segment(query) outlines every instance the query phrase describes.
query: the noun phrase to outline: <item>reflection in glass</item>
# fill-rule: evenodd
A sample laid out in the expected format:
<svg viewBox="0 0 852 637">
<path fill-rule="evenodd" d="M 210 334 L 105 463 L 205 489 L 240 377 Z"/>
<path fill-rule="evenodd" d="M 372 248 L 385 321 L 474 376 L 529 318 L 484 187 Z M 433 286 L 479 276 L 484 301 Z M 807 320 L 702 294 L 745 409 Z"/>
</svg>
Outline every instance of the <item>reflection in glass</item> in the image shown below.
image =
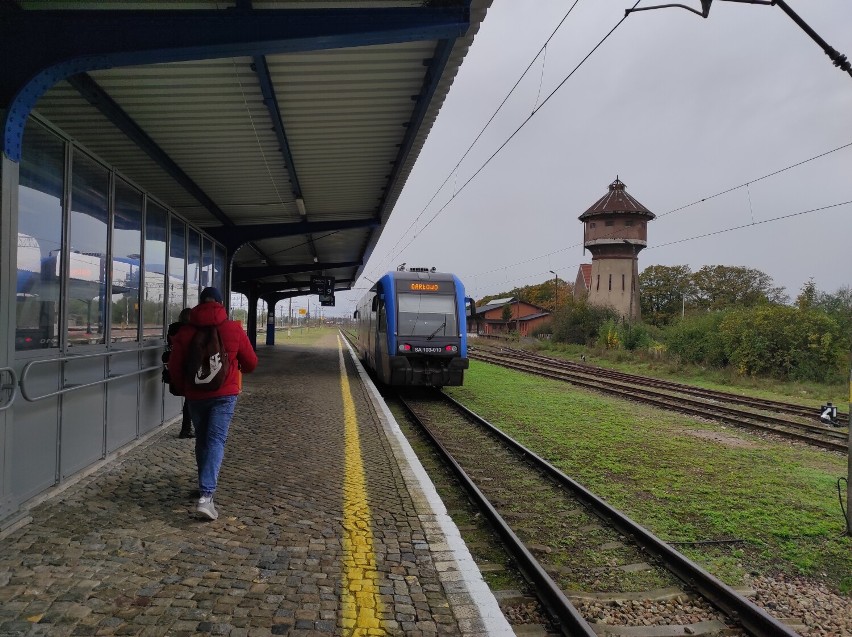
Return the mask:
<svg viewBox="0 0 852 637">
<path fill-rule="evenodd" d="M 160 338 L 164 337 L 165 280 L 166 258 L 167 214 L 164 209 L 149 201 L 146 208 L 145 239 L 145 249 L 144 253 L 145 267 L 143 303 L 142 307 L 143 339 L 152 338 Z"/>
<path fill-rule="evenodd" d="M 68 309 L 67 337 L 69 345 L 89 343 L 104 343 L 107 294 L 106 276 L 107 272 L 108 200 L 109 173 L 105 168 L 80 152 L 75 150 L 73 157 L 71 207 L 69 224 Z"/>
<path fill-rule="evenodd" d="M 200 234 L 190 228 L 188 231 L 187 274 L 187 305 L 192 306 L 197 305 L 201 287 L 201 259 Z"/>
<path fill-rule="evenodd" d="M 170 236 L 168 283 L 169 287 L 168 294 L 168 301 L 167 324 L 177 322 L 180 312 L 185 306 L 184 296 L 186 261 L 186 233 L 185 224 L 176 218 L 172 216 Z"/>
<path fill-rule="evenodd" d="M 212 241 L 206 237 L 203 237 L 202 242 L 202 265 L 201 287 L 214 286 L 213 269 L 214 254 Z"/>
<path fill-rule="evenodd" d="M 225 280 L 224 255 L 224 249 L 217 244 L 213 246 L 215 247 L 214 257 L 214 266 L 213 285 L 219 289 L 224 295 L 226 291 Z"/>
<path fill-rule="evenodd" d="M 117 180 L 115 187 L 115 207 L 113 233 L 111 279 L 112 290 L 111 303 L 111 341 L 116 342 L 138 341 L 139 293 L 141 258 L 142 212 L 143 199 L 141 193 L 122 180 Z"/>
<path fill-rule="evenodd" d="M 431 337 L 451 335 L 458 335 L 458 330 L 456 324 L 455 297 L 448 295 L 438 295 L 432 296 L 418 294 L 400 293 L 398 297 L 398 318 L 399 334 L 407 336 L 424 336 Z"/>
<path fill-rule="evenodd" d="M 62 229 L 62 204 L 64 180 L 64 143 L 36 123 L 28 121 L 24 134 L 18 195 L 17 277 L 15 350 L 50 348 L 59 346 L 58 329 L 60 290 L 60 273 Z"/>
</svg>

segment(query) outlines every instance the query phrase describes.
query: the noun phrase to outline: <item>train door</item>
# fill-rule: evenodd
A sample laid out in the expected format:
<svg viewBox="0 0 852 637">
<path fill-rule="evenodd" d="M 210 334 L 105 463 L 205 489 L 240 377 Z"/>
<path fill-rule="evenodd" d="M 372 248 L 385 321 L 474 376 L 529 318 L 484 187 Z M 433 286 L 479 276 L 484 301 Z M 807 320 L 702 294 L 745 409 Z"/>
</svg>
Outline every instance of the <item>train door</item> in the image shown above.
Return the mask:
<svg viewBox="0 0 852 637">
<path fill-rule="evenodd" d="M 382 295 L 377 295 L 376 330 L 377 334 L 374 351 L 375 359 L 374 367 L 381 381 L 387 383 L 390 377 L 388 354 L 388 333 L 387 308 Z"/>
</svg>

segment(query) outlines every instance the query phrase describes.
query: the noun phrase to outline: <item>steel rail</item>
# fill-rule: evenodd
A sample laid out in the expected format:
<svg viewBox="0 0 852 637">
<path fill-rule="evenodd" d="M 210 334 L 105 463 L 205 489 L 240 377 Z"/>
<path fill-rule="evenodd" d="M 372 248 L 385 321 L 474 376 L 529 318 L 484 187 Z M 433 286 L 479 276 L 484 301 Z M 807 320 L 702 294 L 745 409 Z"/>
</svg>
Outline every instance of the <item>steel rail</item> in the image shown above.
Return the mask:
<svg viewBox="0 0 852 637">
<path fill-rule="evenodd" d="M 725 584 L 635 522 L 542 458 L 454 399 L 441 392 L 443 399 L 521 454 L 563 486 L 567 487 L 589 506 L 598 515 L 610 521 L 616 528 L 631 536 L 644 548 L 658 559 L 685 584 L 694 588 L 717 608 L 741 624 L 754 637 L 797 637 L 797 633 Z"/>
<path fill-rule="evenodd" d="M 722 391 L 703 388 L 684 383 L 627 373 L 551 357 L 514 348 L 504 348 L 500 349 L 522 358 L 534 360 L 546 361 L 560 367 L 573 369 L 580 373 L 617 379 L 621 378 L 633 382 L 645 383 L 650 386 L 665 388 L 670 388 L 674 391 L 721 399 L 728 402 L 783 411 L 792 414 L 810 418 L 814 417 L 816 408 L 768 399 L 745 396 Z M 838 412 L 837 419 L 842 421 L 848 418 L 848 414 Z"/>
<path fill-rule="evenodd" d="M 502 538 L 523 572 L 536 587 L 549 611 L 558 618 L 564 628 L 569 630 L 568 635 L 584 635 L 588 637 L 596 637 L 596 633 L 560 588 L 547 573 L 538 561 L 524 545 L 483 493 L 479 489 L 452 455 L 422 420 L 418 417 L 410 406 L 400 395 L 396 396 L 407 414 L 423 431 L 440 452 L 466 490 L 485 513 Z"/>
<path fill-rule="evenodd" d="M 728 424 L 781 435 L 828 449 L 843 452 L 847 452 L 847 445 L 840 441 L 827 440 L 807 434 L 762 424 L 744 419 L 760 420 L 795 429 L 808 429 L 807 425 L 791 422 L 751 413 L 681 398 L 675 402 L 662 400 L 659 393 L 639 388 L 629 388 L 604 380 L 591 381 L 571 376 L 569 372 L 550 372 L 520 363 L 502 360 L 498 358 L 474 354 L 473 358 L 552 379 L 570 383 L 584 388 L 600 391 L 650 404 L 663 409 L 716 420 Z M 821 434 L 836 437 L 838 432 L 819 430 Z"/>
</svg>

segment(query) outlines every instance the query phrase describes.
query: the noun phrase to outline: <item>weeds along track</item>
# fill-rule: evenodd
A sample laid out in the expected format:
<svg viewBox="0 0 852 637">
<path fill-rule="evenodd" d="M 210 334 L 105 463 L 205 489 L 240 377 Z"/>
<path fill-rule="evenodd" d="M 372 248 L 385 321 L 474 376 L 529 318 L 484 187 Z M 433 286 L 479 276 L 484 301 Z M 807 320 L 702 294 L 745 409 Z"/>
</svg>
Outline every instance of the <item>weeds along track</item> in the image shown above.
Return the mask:
<svg viewBox="0 0 852 637">
<path fill-rule="evenodd" d="M 728 403 L 741 405 L 777 413 L 782 413 L 801 417 L 813 422 L 817 412 L 815 408 L 797 404 L 753 397 L 702 388 L 692 385 L 648 377 L 611 370 L 584 363 L 579 363 L 545 356 L 517 348 L 501 348 L 485 347 L 483 351 L 490 352 L 503 351 L 528 360 L 536 360 L 554 363 L 566 369 L 581 371 L 605 378 L 643 385 L 688 395 L 696 396 Z M 848 422 L 848 414 L 838 412 L 838 421 Z"/>
<path fill-rule="evenodd" d="M 754 400 L 721 392 L 714 392 L 675 383 L 626 374 L 512 350 L 478 349 L 470 353 L 469 358 L 570 383 L 584 388 L 650 404 L 658 407 L 728 424 L 773 434 L 843 453 L 848 451 L 847 432 L 843 429 L 802 422 L 801 415 L 782 417 L 765 411 L 776 411 L 775 407 L 766 405 L 768 401 Z M 813 421 L 813 409 L 810 414 Z"/>
<path fill-rule="evenodd" d="M 798 633 L 725 585 L 589 491 L 455 401 L 437 391 L 408 391 L 397 399 L 411 421 L 427 435 L 436 451 L 441 453 L 469 494 L 492 524 L 515 561 L 564 635 L 618 634 L 651 637 L 667 635 L 753 635 L 792 636 Z"/>
</svg>

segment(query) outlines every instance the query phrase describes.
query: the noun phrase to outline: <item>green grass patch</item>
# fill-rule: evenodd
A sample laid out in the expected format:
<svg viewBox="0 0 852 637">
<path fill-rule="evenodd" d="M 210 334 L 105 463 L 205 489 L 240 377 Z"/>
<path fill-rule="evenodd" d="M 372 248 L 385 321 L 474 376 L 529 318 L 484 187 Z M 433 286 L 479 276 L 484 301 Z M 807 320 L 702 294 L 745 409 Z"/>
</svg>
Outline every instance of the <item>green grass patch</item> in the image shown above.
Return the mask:
<svg viewBox="0 0 852 637">
<path fill-rule="evenodd" d="M 847 473 L 846 458 L 819 450 L 770 442 L 735 428 L 695 420 L 681 415 L 577 389 L 569 385 L 473 361 L 464 386 L 446 390 L 452 395 L 665 540 L 684 541 L 743 539 L 741 544 L 690 549 L 690 554 L 707 568 L 730 583 L 739 585 L 741 576 L 750 571 L 804 574 L 821 578 L 838 591 L 852 592 L 852 538 L 841 536 L 844 526 L 838 502 L 836 480 Z"/>
<path fill-rule="evenodd" d="M 722 369 L 680 364 L 671 360 L 623 350 L 609 350 L 541 341 L 530 344 L 523 344 L 519 346 L 548 355 L 576 362 L 584 355 L 587 363 L 618 371 L 678 382 L 684 382 L 708 389 L 746 395 L 760 398 L 792 402 L 816 408 L 828 401 L 842 407 L 849 403 L 848 387 L 845 383 L 823 384 L 810 382 L 780 381 L 774 379 L 739 375 L 731 368 Z"/>
</svg>

